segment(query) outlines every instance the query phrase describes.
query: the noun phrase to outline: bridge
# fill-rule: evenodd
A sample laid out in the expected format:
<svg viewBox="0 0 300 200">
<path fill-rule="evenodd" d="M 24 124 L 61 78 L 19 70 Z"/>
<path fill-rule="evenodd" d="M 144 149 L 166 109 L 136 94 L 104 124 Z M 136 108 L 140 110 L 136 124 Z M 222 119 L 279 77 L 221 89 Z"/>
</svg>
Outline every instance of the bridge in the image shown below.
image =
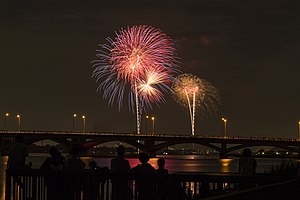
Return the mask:
<svg viewBox="0 0 300 200">
<path fill-rule="evenodd" d="M 174 145 L 191 143 L 205 146 L 219 152 L 220 158 L 225 158 L 230 152 L 248 147 L 263 146 L 278 147 L 300 155 L 300 140 L 296 138 L 275 138 L 257 137 L 217 136 L 199 136 L 181 135 L 159 134 L 150 135 L 148 134 L 124 133 L 110 132 L 84 132 L 62 131 L 4 131 L 0 131 L 0 141 L 1 147 L 0 151 L 4 154 L 6 148 L 17 134 L 23 134 L 25 138 L 25 143 L 29 145 L 33 143 L 47 139 L 61 144 L 66 147 L 70 148 L 75 144 L 80 144 L 86 151 L 100 144 L 108 142 L 119 141 L 135 147 L 152 155 L 155 155 L 157 151 Z"/>
</svg>

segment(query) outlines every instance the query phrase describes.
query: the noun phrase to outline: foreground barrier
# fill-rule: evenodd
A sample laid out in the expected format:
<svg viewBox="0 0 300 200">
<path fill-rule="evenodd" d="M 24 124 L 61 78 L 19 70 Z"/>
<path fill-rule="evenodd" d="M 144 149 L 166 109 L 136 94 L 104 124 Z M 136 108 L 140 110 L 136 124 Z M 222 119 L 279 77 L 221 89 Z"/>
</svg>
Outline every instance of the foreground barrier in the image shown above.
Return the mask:
<svg viewBox="0 0 300 200">
<path fill-rule="evenodd" d="M 294 177 L 278 176 L 274 176 L 266 174 L 259 174 L 252 176 L 240 176 L 239 174 L 219 173 L 182 173 L 172 174 L 165 176 L 161 176 L 155 175 L 138 177 L 130 174 L 126 176 L 115 176 L 107 172 L 86 170 L 82 172 L 73 172 L 55 173 L 49 174 L 36 169 L 28 169 L 30 170 L 6 171 L 6 177 L 5 200 L 58 200 L 62 199 L 67 200 L 112 200 L 116 194 L 120 195 L 120 191 L 128 200 L 137 200 L 141 199 L 141 195 L 146 195 L 143 200 L 151 199 L 180 200 L 199 199 L 232 193 L 236 193 L 240 191 L 244 191 L 250 188 L 258 188 L 265 185 L 290 180 Z"/>
</svg>

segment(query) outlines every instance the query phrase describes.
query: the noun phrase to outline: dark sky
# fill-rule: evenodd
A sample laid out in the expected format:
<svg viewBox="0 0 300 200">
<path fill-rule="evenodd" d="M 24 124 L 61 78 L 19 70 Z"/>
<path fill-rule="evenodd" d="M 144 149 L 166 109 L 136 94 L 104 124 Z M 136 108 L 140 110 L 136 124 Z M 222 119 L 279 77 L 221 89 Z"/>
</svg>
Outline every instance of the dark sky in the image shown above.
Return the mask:
<svg viewBox="0 0 300 200">
<path fill-rule="evenodd" d="M 90 62 L 95 58 L 95 51 L 100 43 L 104 43 L 106 37 L 114 37 L 114 31 L 133 25 L 150 25 L 159 28 L 174 40 L 180 60 L 180 69 L 186 73 L 191 73 L 214 84 L 221 94 L 222 104 L 219 108 L 219 116 L 206 119 L 196 118 L 196 134 L 221 135 L 221 117 L 225 116 L 228 120 L 228 136 L 297 137 L 297 123 L 300 119 L 300 2 L 296 0 L 176 0 L 165 1 L 161 0 L 108 1 L 92 0 L 47 0 L 41 1 L 35 0 L 23 1 L 1 0 L 0 5 L 0 89 L 1 93 L 0 104 L 0 112 L 2 117 L 6 111 L 11 114 L 7 126 L 11 129 L 17 129 L 16 114 L 21 113 L 22 128 L 29 130 L 72 130 L 72 114 L 87 115 L 87 131 L 108 131 L 135 132 L 135 115 L 125 107 L 119 112 L 117 107 L 109 107 L 106 101 L 102 99 L 102 93 L 96 93 L 97 83 L 91 77 L 93 69 Z M 155 127 L 157 133 L 191 134 L 187 109 L 180 106 L 171 97 L 166 96 L 167 102 L 149 111 L 150 116 L 156 116 Z M 78 130 L 82 130 L 82 120 L 78 118 L 76 124 Z M 4 129 L 4 119 L 0 126 Z"/>
</svg>

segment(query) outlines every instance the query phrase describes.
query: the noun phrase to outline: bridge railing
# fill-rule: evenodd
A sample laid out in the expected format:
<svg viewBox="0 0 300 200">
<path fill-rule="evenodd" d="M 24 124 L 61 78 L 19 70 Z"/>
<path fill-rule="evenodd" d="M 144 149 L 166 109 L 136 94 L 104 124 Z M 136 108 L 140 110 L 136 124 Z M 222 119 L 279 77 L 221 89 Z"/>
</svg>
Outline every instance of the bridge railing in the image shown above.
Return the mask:
<svg viewBox="0 0 300 200">
<path fill-rule="evenodd" d="M 199 135 L 197 135 L 193 136 L 185 134 L 171 134 L 167 133 L 150 135 L 148 134 L 143 133 L 139 134 L 135 133 L 113 132 L 106 132 L 100 131 L 96 132 L 92 132 L 68 131 L 51 131 L 29 130 L 23 130 L 19 131 L 7 130 L 0 130 L 0 135 L 13 135 L 17 134 L 36 135 L 40 134 L 49 135 L 86 135 L 95 136 L 99 135 L 114 136 L 129 136 L 150 137 L 160 137 L 164 138 L 168 137 L 177 138 L 203 138 L 210 139 L 241 140 L 256 140 L 265 141 L 263 140 L 270 141 L 284 141 L 295 142 L 299 142 L 300 140 L 299 138 L 271 138 L 267 137 L 239 136 L 225 136 L 227 137 L 215 135 L 217 136 Z"/>
<path fill-rule="evenodd" d="M 136 200 L 139 193 L 137 186 L 138 177 L 131 175 L 124 177 L 114 177 L 108 172 L 94 171 L 86 170 L 82 172 L 71 173 L 69 172 L 51 174 L 47 174 L 37 169 L 19 171 L 6 171 L 6 177 L 5 200 L 48 200 L 53 199 L 58 200 L 62 199 L 75 200 L 92 200 L 96 199 L 107 200 L 112 200 L 113 191 L 112 178 L 117 183 L 126 180 L 128 184 L 127 188 L 129 200 Z M 168 195 L 173 194 L 178 198 L 181 195 L 188 200 L 207 197 L 237 191 L 243 190 L 247 188 L 253 188 L 264 185 L 291 179 L 291 177 L 275 176 L 264 174 L 259 174 L 252 176 L 241 176 L 237 174 L 219 173 L 210 174 L 206 173 L 180 173 L 173 174 L 163 177 L 163 183 L 167 184 L 166 191 Z M 153 176 L 149 177 L 143 177 L 143 183 L 152 180 L 155 188 L 150 193 L 156 197 L 160 195 L 160 191 L 161 176 Z M 148 186 L 146 190 L 150 188 Z"/>
</svg>

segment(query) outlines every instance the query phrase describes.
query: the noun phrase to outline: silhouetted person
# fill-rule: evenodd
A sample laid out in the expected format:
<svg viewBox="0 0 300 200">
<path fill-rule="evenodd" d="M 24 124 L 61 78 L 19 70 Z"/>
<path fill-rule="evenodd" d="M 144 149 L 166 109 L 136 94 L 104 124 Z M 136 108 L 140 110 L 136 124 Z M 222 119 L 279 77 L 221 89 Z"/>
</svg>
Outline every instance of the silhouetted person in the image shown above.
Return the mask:
<svg viewBox="0 0 300 200">
<path fill-rule="evenodd" d="M 129 179 L 130 165 L 128 160 L 124 158 L 125 152 L 125 148 L 123 145 L 119 145 L 117 149 L 117 155 L 115 158 L 111 159 L 111 172 L 112 192 L 112 199 L 115 200 L 128 200 L 129 198 Z"/>
<path fill-rule="evenodd" d="M 30 166 L 26 165 L 26 157 L 30 156 L 29 155 L 28 149 L 28 145 L 24 144 L 24 136 L 20 134 L 17 134 L 15 137 L 15 142 L 10 146 L 8 150 L 8 154 L 7 169 L 13 170 L 20 169 L 28 169 L 29 167 Z"/>
<path fill-rule="evenodd" d="M 70 152 L 71 156 L 71 158 L 67 159 L 66 162 L 66 171 L 75 171 L 75 172 L 79 171 L 83 171 L 84 167 L 85 169 L 86 164 L 81 160 L 80 155 L 80 147 L 78 146 L 76 146 L 72 148 Z"/>
<path fill-rule="evenodd" d="M 59 172 L 63 172 L 65 167 L 64 158 L 61 154 L 55 147 L 51 147 L 49 150 L 50 157 L 46 158 L 45 160 L 42 164 L 40 168 L 42 171 Z"/>
<path fill-rule="evenodd" d="M 139 161 L 142 163 L 132 168 L 132 171 L 136 179 L 136 186 L 135 184 L 138 200 L 151 200 L 155 199 L 155 185 L 154 176 L 156 172 L 154 167 L 150 164 L 148 163 L 149 159 L 148 153 L 142 152 L 139 155 Z"/>
<path fill-rule="evenodd" d="M 157 179 L 157 183 L 156 187 L 157 197 L 158 200 L 164 200 L 168 199 L 168 191 L 167 193 L 168 185 L 168 169 L 165 169 L 165 159 L 163 158 L 159 158 L 157 161 L 158 169 L 156 169 Z"/>
<path fill-rule="evenodd" d="M 97 170 L 101 169 L 100 168 L 96 162 L 94 161 L 90 161 L 89 163 L 89 167 L 91 171 Z"/>
<path fill-rule="evenodd" d="M 239 173 L 242 175 L 254 175 L 256 170 L 257 164 L 256 160 L 252 155 L 252 153 L 250 149 L 249 148 L 245 148 L 242 153 L 242 155 L 239 159 Z M 239 189 L 243 189 L 247 188 L 252 187 L 252 184 L 250 183 L 241 183 Z"/>
<path fill-rule="evenodd" d="M 156 174 L 163 175 L 167 175 L 168 173 L 168 169 L 165 169 L 165 159 L 163 158 L 159 158 L 157 161 L 158 169 L 156 169 Z"/>
<path fill-rule="evenodd" d="M 64 184 L 63 172 L 65 168 L 64 159 L 64 158 L 61 154 L 55 147 L 51 147 L 49 150 L 50 157 L 46 158 L 44 162 L 42 164 L 40 168 L 40 169 L 45 175 L 45 182 L 47 186 L 47 199 L 52 200 L 62 200 L 63 198 Z"/>
<path fill-rule="evenodd" d="M 81 198 L 82 181 L 82 177 L 79 176 L 77 176 L 83 174 L 80 172 L 83 172 L 86 165 L 81 159 L 80 156 L 80 148 L 79 146 L 75 146 L 70 150 L 71 158 L 67 159 L 66 162 L 65 170 L 68 175 L 69 175 L 67 181 L 68 188 L 67 193 L 68 194 L 67 199 L 78 200 Z"/>
<path fill-rule="evenodd" d="M 24 144 L 24 136 L 20 134 L 15 135 L 15 139 L 14 143 L 11 144 L 8 150 L 8 155 L 7 168 L 10 172 L 15 173 L 12 171 L 17 170 L 23 170 L 30 169 L 32 164 L 31 163 L 30 161 L 29 166 L 26 163 L 26 157 L 30 156 L 29 155 L 28 149 L 28 145 Z M 12 173 L 13 178 L 13 182 L 21 187 L 23 187 L 23 184 L 19 178 L 13 174 Z"/>
<path fill-rule="evenodd" d="M 252 156 L 252 153 L 250 149 L 249 148 L 245 148 L 247 149 L 244 149 L 242 155 L 239 159 L 239 173 L 242 175 L 251 175 L 255 174 L 256 169 L 257 165 L 256 159 Z"/>
</svg>

